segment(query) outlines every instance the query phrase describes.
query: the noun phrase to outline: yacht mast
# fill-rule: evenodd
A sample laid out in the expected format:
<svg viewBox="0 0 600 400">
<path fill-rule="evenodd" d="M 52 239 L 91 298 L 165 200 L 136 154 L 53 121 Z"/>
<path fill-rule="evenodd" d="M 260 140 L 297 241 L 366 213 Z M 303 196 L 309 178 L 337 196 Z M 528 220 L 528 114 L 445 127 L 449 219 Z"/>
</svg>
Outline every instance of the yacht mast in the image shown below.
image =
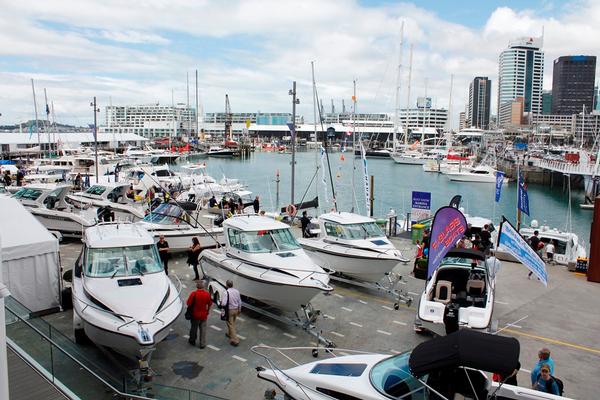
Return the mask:
<svg viewBox="0 0 600 400">
<path fill-rule="evenodd" d="M 395 118 L 393 132 L 393 152 L 396 153 L 396 140 L 400 123 L 400 99 L 401 81 L 402 61 L 403 51 L 404 29 L 404 21 L 402 21 L 400 35 L 400 44 L 398 64 L 397 71 L 396 83 L 395 100 Z"/>
<path fill-rule="evenodd" d="M 314 68 L 314 61 L 311 61 L 312 86 L 313 104 L 313 110 L 314 128 L 313 139 L 315 143 L 315 166 L 318 170 L 318 161 L 319 149 L 317 146 L 318 141 L 317 128 L 317 107 L 316 86 Z M 317 197 L 319 194 L 319 180 L 317 179 L 315 187 Z"/>
<path fill-rule="evenodd" d="M 356 94 L 356 78 L 353 81 L 353 93 L 352 100 L 353 104 L 352 113 L 352 130 L 353 128 L 352 135 L 352 194 L 353 200 L 351 210 L 351 212 L 354 212 L 354 207 L 356 203 L 356 205 L 358 210 L 357 200 L 355 190 L 355 158 L 354 154 L 355 150 L 356 142 L 355 138 L 356 132 L 355 120 L 357 99 Z"/>
<path fill-rule="evenodd" d="M 32 77 L 31 82 L 33 94 L 34 107 L 35 119 L 35 125 L 38 143 L 39 153 L 39 158 L 41 158 L 41 143 L 39 130 L 38 123 L 38 117 L 37 106 L 36 97 L 33 78 Z"/>
<path fill-rule="evenodd" d="M 446 140 L 446 147 L 448 151 L 451 147 L 452 141 L 452 98 L 453 86 L 454 74 L 451 74 L 450 87 L 449 101 L 448 114 L 448 130 Z"/>
<path fill-rule="evenodd" d="M 46 87 L 45 89 L 44 87 L 45 108 L 46 116 L 46 121 L 45 128 L 47 136 L 48 141 L 47 154 L 49 158 L 51 153 L 50 150 L 51 141 L 50 136 L 50 128 L 49 130 L 50 123 L 49 118 L 50 110 L 48 104 Z"/>
<path fill-rule="evenodd" d="M 404 144 L 406 150 L 408 143 L 408 127 L 409 113 L 410 105 L 411 83 L 412 73 L 413 51 L 413 44 L 410 45 L 409 62 L 408 78 L 407 93 L 406 118 L 405 122 L 404 131 Z"/>
</svg>

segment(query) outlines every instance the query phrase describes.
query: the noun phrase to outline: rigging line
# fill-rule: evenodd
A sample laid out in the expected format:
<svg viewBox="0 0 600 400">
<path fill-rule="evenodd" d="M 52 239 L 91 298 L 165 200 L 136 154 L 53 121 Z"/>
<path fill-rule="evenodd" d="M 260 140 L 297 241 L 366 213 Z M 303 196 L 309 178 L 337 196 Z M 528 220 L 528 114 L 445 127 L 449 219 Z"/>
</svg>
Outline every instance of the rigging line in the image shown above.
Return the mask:
<svg viewBox="0 0 600 400">
<path fill-rule="evenodd" d="M 321 110 L 319 106 L 319 117 L 321 128 L 323 132 L 324 136 L 324 142 L 325 146 L 324 146 L 327 163 L 332 192 L 332 196 L 334 211 L 337 211 L 337 203 L 334 184 L 332 176 L 331 167 L 329 156 L 327 149 L 327 134 L 324 129 L 323 122 L 323 118 L 321 114 Z M 318 102 L 319 99 L 317 89 L 315 83 L 315 96 Z"/>
<path fill-rule="evenodd" d="M 307 187 L 307 188 L 303 194 L 301 201 L 299 204 L 299 205 L 303 205 L 305 198 L 312 185 L 313 182 L 319 171 L 319 170 L 318 166 L 313 175 L 313 176 Z M 291 219 L 291 223 L 293 223 L 294 219 L 295 219 L 296 215 L 293 215 Z"/>
</svg>

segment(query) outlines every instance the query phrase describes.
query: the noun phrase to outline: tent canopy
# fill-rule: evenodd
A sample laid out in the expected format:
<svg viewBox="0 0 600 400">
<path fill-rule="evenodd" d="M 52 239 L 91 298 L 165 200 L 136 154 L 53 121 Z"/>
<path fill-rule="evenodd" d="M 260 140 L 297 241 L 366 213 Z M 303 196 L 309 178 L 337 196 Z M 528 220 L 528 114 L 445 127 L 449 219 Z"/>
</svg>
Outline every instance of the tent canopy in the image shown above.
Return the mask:
<svg viewBox="0 0 600 400">
<path fill-rule="evenodd" d="M 520 345 L 517 339 L 482 333 L 467 329 L 463 329 L 449 335 L 436 338 L 420 344 L 412 351 L 409 361 L 409 366 L 412 373 L 417 376 L 421 376 L 436 371 L 460 367 L 467 367 L 508 376 L 518 367 Z"/>
<path fill-rule="evenodd" d="M 58 251 L 59 247 L 57 239 L 29 212 L 16 199 L 0 196 L 0 231 L 2 254 L 2 259 L 4 262 L 12 260 L 54 252 Z"/>
</svg>

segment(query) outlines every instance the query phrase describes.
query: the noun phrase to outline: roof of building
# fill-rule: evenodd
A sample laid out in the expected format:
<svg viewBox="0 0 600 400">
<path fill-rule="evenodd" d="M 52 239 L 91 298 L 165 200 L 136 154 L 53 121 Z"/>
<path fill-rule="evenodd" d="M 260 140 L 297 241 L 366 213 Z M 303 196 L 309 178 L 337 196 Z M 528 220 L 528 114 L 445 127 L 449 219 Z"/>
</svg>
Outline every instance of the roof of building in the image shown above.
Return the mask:
<svg viewBox="0 0 600 400">
<path fill-rule="evenodd" d="M 39 143 L 53 143 L 56 141 L 63 143 L 72 143 L 79 144 L 83 142 L 90 143 L 94 141 L 94 137 L 93 132 L 74 132 L 70 133 L 58 133 L 50 135 L 46 133 L 40 133 Z M 38 145 L 38 135 L 26 133 L 12 133 L 0 133 L 0 144 L 23 144 Z M 124 142 L 134 142 L 147 141 L 148 139 L 132 133 L 98 133 L 98 142 L 111 142 L 115 141 Z"/>
</svg>

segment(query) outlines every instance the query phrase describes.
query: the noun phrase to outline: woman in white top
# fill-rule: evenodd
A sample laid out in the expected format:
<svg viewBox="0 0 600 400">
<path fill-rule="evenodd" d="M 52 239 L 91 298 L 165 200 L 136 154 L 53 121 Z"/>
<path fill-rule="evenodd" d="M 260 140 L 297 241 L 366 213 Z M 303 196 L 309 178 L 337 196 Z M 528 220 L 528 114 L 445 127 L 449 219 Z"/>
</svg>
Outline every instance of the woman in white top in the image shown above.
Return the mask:
<svg viewBox="0 0 600 400">
<path fill-rule="evenodd" d="M 554 255 L 555 247 L 552 241 L 550 241 L 546 246 L 545 250 L 548 261 L 550 263 L 554 264 L 553 255 Z"/>
</svg>

